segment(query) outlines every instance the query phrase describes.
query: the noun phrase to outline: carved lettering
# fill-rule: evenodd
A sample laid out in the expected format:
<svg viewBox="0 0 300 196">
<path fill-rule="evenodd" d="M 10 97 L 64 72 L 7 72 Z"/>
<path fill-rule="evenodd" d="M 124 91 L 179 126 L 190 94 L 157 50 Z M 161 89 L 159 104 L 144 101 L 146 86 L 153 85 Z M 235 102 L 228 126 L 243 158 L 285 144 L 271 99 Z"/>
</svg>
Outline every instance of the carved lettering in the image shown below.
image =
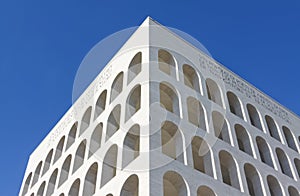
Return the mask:
<svg viewBox="0 0 300 196">
<path fill-rule="evenodd" d="M 248 98 L 252 100 L 266 109 L 279 117 L 285 121 L 291 124 L 290 118 L 287 111 L 286 111 L 276 103 L 271 100 L 253 87 L 248 84 L 241 79 L 219 65 L 213 61 L 202 55 L 201 54 L 199 59 L 200 65 L 200 67 L 207 70 L 213 75 L 221 79 L 227 85 L 228 85 L 243 94 Z"/>
<path fill-rule="evenodd" d="M 110 64 L 109 66 L 105 68 L 91 85 L 84 94 L 83 93 L 73 107 L 73 110 L 64 116 L 64 120 L 60 121 L 56 129 L 52 131 L 48 141 L 47 146 L 48 148 L 57 139 L 70 123 L 74 123 L 74 122 L 77 118 L 78 112 L 87 107 L 87 105 L 94 97 L 102 86 L 103 86 L 110 77 L 112 73 L 112 67 Z"/>
</svg>

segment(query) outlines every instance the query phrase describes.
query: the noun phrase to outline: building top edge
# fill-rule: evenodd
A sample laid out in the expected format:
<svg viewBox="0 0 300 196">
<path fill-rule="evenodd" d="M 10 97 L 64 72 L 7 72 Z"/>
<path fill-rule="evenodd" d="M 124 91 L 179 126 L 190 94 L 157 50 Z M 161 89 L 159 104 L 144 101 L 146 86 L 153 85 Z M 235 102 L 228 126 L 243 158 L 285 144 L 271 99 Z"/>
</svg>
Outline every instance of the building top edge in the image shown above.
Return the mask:
<svg viewBox="0 0 300 196">
<path fill-rule="evenodd" d="M 295 118 L 299 120 L 300 120 L 300 116 L 287 107 L 283 105 L 276 100 L 272 97 L 256 87 L 248 81 L 244 79 L 233 71 L 217 60 L 213 58 L 204 52 L 202 51 L 194 45 L 181 37 L 170 29 L 160 23 L 149 16 L 146 20 L 148 19 L 149 21 L 154 22 L 150 25 L 156 25 L 163 29 L 167 31 L 178 39 L 182 41 L 198 52 L 206 58 L 210 59 L 211 60 L 219 66 L 229 72 L 236 77 L 237 77 L 245 83 L 249 85 L 254 89 L 265 96 L 270 100 L 274 102 L 279 106 L 289 113 Z"/>
<path fill-rule="evenodd" d="M 43 152 L 44 149 L 49 147 L 52 145 L 51 143 L 57 140 L 63 131 L 72 126 L 70 123 L 74 121 L 74 119 L 77 115 L 77 111 L 80 110 L 81 106 L 86 100 L 86 94 L 90 94 L 87 92 L 95 92 L 96 85 L 102 77 L 106 76 L 110 74 L 112 69 L 111 64 L 115 58 L 120 52 L 124 52 L 124 47 L 135 34 L 139 30 L 137 29 L 130 37 L 125 43 L 112 58 L 103 68 L 99 74 L 90 84 L 83 92 L 74 103 L 57 123 L 49 132 L 47 135 L 37 147 L 30 155 L 30 159 L 33 158 L 32 156 L 39 152 Z M 230 73 L 245 83 L 249 85 L 258 92 L 260 93 L 276 104 L 290 114 L 295 118 L 300 121 L 300 117 L 295 113 L 275 100 L 271 97 L 265 93 L 258 89 L 253 85 L 247 81 L 213 58 L 209 56 L 195 46 L 178 35 L 149 16 L 148 16 L 140 26 L 141 27 L 149 27 L 155 25 L 165 30 L 188 45 L 196 51 L 201 54 L 202 57 L 211 61 Z M 151 45 L 146 46 L 150 47 Z"/>
</svg>

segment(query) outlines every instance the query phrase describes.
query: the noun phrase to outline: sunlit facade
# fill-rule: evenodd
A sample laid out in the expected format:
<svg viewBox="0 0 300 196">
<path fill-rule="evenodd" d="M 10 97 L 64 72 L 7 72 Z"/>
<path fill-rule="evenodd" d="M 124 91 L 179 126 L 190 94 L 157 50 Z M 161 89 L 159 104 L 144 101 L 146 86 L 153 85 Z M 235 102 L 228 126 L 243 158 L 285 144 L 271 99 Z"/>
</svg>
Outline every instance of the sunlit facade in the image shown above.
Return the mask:
<svg viewBox="0 0 300 196">
<path fill-rule="evenodd" d="M 19 195 L 24 196 L 48 196 L 52 195 L 65 196 L 93 195 L 106 196 L 197 196 L 230 195 L 234 196 L 245 195 L 299 196 L 300 184 L 300 118 L 295 115 L 210 57 L 186 41 L 151 19 L 147 18 L 62 118 L 30 156 Z"/>
</svg>

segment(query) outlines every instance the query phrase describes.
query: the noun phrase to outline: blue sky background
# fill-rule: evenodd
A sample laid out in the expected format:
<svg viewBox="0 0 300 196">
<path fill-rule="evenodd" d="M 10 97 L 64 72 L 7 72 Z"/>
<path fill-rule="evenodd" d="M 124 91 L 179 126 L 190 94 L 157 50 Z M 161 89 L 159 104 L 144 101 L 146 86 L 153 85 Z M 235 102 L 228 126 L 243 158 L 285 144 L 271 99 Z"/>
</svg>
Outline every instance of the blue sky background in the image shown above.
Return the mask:
<svg viewBox="0 0 300 196">
<path fill-rule="evenodd" d="M 0 195 L 7 196 L 18 194 L 28 159 L 30 154 L 67 110 L 71 106 L 73 81 L 77 70 L 82 60 L 89 50 L 104 37 L 122 29 L 138 25 L 149 15 L 164 25 L 179 29 L 195 37 L 209 50 L 213 57 L 257 87 L 296 113 L 300 115 L 300 90 L 299 86 L 300 56 L 300 0 L 278 1 L 260 1 L 256 0 L 248 1 L 185 1 L 181 0 L 167 1 L 158 0 L 146 1 L 111 1 L 91 0 L 87 1 L 71 0 L 33 1 L 1 0 L 0 5 L 0 108 L 1 136 L 0 149 L 1 153 L 0 180 Z"/>
</svg>

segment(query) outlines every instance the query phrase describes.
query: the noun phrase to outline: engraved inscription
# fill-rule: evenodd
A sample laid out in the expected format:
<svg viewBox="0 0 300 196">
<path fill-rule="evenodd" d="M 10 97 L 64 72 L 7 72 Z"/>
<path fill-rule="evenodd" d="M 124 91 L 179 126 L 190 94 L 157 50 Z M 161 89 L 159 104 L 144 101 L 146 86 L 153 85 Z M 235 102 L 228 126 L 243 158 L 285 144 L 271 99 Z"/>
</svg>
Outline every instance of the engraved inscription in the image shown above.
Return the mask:
<svg viewBox="0 0 300 196">
<path fill-rule="evenodd" d="M 48 147 L 57 139 L 70 123 L 75 123 L 73 122 L 77 120 L 78 111 L 80 111 L 85 108 L 90 101 L 95 96 L 93 95 L 98 94 L 99 90 L 106 82 L 110 77 L 112 73 L 112 66 L 110 65 L 104 69 L 87 90 L 78 100 L 73 107 L 73 110 L 71 111 L 65 116 L 63 121 L 60 121 L 56 129 L 52 131 L 50 137 L 48 141 L 47 146 Z"/>
<path fill-rule="evenodd" d="M 216 63 L 208 59 L 207 57 L 200 55 L 199 61 L 200 63 L 200 67 L 208 71 L 215 76 L 224 81 L 224 83 L 230 86 L 246 96 L 247 97 L 271 112 L 279 117 L 288 123 L 291 123 L 290 118 L 287 111 L 284 110 L 284 109 L 261 93 L 251 86 L 242 80 L 220 66 Z"/>
</svg>

